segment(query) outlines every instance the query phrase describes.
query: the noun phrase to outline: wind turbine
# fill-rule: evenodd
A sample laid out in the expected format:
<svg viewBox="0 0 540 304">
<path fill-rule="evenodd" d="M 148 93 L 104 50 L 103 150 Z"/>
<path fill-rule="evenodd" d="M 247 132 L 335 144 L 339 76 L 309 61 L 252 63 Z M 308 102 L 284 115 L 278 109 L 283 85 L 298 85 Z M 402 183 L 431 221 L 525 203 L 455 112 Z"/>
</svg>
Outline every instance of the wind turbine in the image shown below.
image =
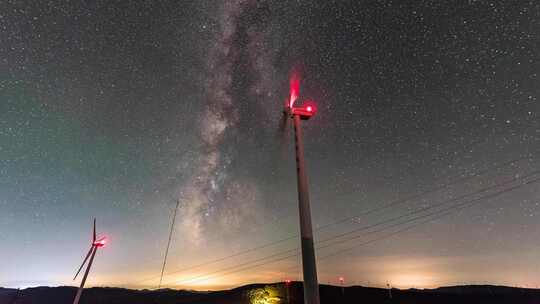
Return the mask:
<svg viewBox="0 0 540 304">
<path fill-rule="evenodd" d="M 93 231 L 91 247 L 90 248 L 80 267 L 72 280 L 75 280 L 78 275 L 87 261 L 90 256 L 89 262 L 86 268 L 83 278 L 79 287 L 75 298 L 73 304 L 78 304 L 84 287 L 85 282 L 89 273 L 92 263 L 98 248 L 105 246 L 106 242 L 106 237 L 101 237 L 98 239 L 96 239 L 96 220 L 94 217 L 93 226 Z"/>
<path fill-rule="evenodd" d="M 300 80 L 297 74 L 293 72 L 290 81 L 290 94 L 285 106 L 281 123 L 280 131 L 284 132 L 289 118 L 293 120 L 295 135 L 296 167 L 297 171 L 297 182 L 299 206 L 302 257 L 302 261 L 304 284 L 304 304 L 320 304 L 318 280 L 317 277 L 315 252 L 313 242 L 313 236 L 307 176 L 305 166 L 303 140 L 302 132 L 300 124 L 301 120 L 308 120 L 315 114 L 317 109 L 315 104 L 311 101 L 304 101 L 300 107 L 295 105 L 299 95 Z"/>
</svg>

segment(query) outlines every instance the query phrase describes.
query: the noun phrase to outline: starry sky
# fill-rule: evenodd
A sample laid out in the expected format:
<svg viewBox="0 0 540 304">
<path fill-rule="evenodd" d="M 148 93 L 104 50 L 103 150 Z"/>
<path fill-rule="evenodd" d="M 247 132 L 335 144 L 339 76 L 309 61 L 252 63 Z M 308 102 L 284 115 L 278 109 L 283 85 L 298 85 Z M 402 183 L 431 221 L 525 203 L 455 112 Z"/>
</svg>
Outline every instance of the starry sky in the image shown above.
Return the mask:
<svg viewBox="0 0 540 304">
<path fill-rule="evenodd" d="M 288 95 L 291 70 L 301 78 L 300 100 L 313 99 L 318 105 L 318 115 L 303 124 L 320 282 L 337 284 L 340 276 L 349 284 L 407 287 L 431 287 L 457 284 L 484 283 L 534 287 L 540 285 L 540 183 L 539 179 L 540 5 L 537 1 L 434 1 L 291 1 L 240 0 L 220 1 L 6 1 L 0 2 L 0 286 L 77 285 L 71 279 L 89 247 L 92 218 L 97 217 L 98 233 L 108 236 L 109 244 L 98 252 L 87 286 L 157 287 L 174 208 L 179 203 L 163 285 L 176 288 L 215 289 L 250 283 L 301 279 L 300 260 L 295 250 L 299 243 L 295 165 L 292 129 L 279 133 L 282 106 Z"/>
</svg>

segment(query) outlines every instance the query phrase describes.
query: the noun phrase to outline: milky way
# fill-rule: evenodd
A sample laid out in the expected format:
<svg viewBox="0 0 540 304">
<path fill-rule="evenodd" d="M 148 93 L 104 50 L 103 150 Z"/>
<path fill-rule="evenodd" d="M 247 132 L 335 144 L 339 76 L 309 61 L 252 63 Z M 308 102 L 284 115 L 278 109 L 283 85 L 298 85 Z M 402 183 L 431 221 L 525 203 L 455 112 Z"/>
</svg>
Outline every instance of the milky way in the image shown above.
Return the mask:
<svg viewBox="0 0 540 304">
<path fill-rule="evenodd" d="M 211 227 L 215 229 L 223 229 L 238 228 L 243 222 L 255 219 L 258 212 L 259 196 L 256 185 L 252 182 L 233 179 L 228 176 L 228 167 L 237 155 L 239 147 L 223 147 L 226 138 L 237 135 L 242 105 L 245 100 L 255 100 L 261 107 L 275 89 L 272 82 L 273 72 L 272 64 L 265 53 L 265 32 L 259 26 L 239 25 L 240 19 L 254 12 L 260 4 L 254 1 L 230 1 L 222 4 L 217 13 L 218 29 L 209 50 L 207 61 L 208 65 L 207 72 L 208 78 L 205 84 L 207 94 L 205 107 L 197 125 L 203 145 L 199 151 L 194 175 L 181 191 L 181 200 L 186 202 L 182 219 L 185 234 L 191 235 L 192 241 L 199 241 L 203 228 L 209 224 L 203 219 L 208 218 L 218 222 L 221 227 Z M 238 66 L 245 66 L 241 68 L 255 80 L 247 85 L 237 78 Z M 246 95 L 239 100 L 239 90 Z"/>
</svg>

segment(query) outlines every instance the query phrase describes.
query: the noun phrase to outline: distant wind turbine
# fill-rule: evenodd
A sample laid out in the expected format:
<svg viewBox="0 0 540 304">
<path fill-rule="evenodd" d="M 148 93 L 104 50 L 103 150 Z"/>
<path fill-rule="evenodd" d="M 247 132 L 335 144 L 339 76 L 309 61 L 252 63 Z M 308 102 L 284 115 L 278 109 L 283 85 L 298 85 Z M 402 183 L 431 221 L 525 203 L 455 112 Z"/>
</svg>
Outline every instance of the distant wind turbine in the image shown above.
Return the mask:
<svg viewBox="0 0 540 304">
<path fill-rule="evenodd" d="M 90 248 L 80 267 L 72 280 L 75 280 L 78 275 L 87 261 L 90 256 L 89 262 L 87 266 L 82 280 L 73 303 L 74 304 L 78 304 L 84 287 L 85 282 L 89 273 L 92 263 L 98 248 L 105 246 L 106 242 L 106 237 L 102 237 L 96 240 L 96 220 L 94 217 L 93 228 L 92 242 Z"/>
</svg>

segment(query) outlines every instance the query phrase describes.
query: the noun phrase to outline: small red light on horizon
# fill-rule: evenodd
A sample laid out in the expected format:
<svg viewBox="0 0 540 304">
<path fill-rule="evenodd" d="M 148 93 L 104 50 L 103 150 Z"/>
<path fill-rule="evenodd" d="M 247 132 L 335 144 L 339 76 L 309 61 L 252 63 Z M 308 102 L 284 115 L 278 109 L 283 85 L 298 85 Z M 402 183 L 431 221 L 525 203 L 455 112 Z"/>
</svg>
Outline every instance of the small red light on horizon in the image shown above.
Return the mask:
<svg viewBox="0 0 540 304">
<path fill-rule="evenodd" d="M 308 112 L 312 112 L 312 110 L 313 110 L 311 106 L 307 106 L 307 108 L 306 108 Z"/>
<path fill-rule="evenodd" d="M 339 277 L 339 281 L 342 282 L 344 281 L 344 278 L 343 277 Z"/>
</svg>

